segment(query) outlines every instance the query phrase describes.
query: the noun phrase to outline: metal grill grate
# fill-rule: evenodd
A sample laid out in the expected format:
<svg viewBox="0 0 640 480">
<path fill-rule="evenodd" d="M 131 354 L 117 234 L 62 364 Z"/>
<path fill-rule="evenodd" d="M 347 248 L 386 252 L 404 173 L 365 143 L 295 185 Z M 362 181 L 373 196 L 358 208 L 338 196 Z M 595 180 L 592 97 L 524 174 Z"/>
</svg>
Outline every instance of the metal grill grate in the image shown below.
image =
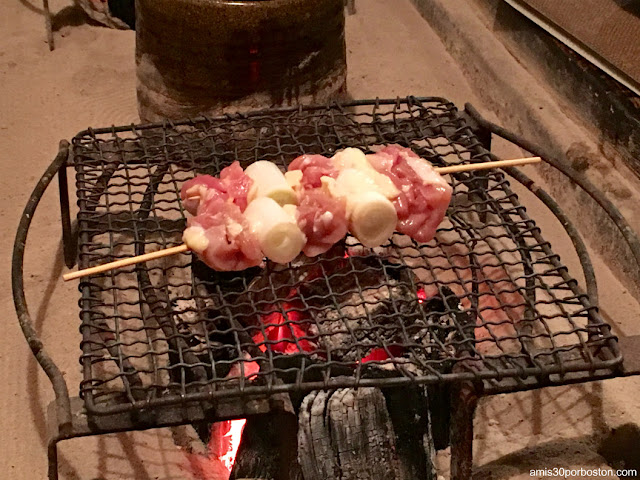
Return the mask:
<svg viewBox="0 0 640 480">
<path fill-rule="evenodd" d="M 285 268 L 273 264 L 236 274 L 211 272 L 189 253 L 91 277 L 81 282 L 82 392 L 90 412 L 107 413 L 207 399 L 341 386 L 393 386 L 413 382 L 430 383 L 466 379 L 491 379 L 562 374 L 613 366 L 592 352 L 609 350 L 610 358 L 618 355 L 610 331 L 527 215 L 500 170 L 449 176 L 454 189 L 452 204 L 435 240 L 422 246 L 399 234 L 380 249 L 366 249 L 350 238 L 320 258 L 300 260 Z M 453 104 L 441 99 L 412 97 L 402 100 L 356 102 L 347 106 L 297 108 L 162 125 L 119 127 L 81 132 L 73 141 L 79 209 L 80 268 L 180 244 L 186 217 L 178 198 L 182 183 L 199 173 L 215 174 L 236 159 L 245 165 L 260 158 L 283 166 L 302 153 L 330 154 L 348 145 L 368 149 L 395 142 L 409 147 L 438 166 L 490 159 Z"/>
</svg>

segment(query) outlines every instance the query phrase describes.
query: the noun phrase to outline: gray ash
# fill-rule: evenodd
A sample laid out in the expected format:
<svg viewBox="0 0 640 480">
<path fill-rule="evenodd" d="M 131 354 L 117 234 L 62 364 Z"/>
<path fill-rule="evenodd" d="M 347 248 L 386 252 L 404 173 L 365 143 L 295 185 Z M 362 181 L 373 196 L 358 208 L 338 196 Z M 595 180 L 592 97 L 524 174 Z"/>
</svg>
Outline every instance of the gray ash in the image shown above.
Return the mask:
<svg viewBox="0 0 640 480">
<path fill-rule="evenodd" d="M 319 349 L 336 361 L 353 362 L 391 359 L 379 366 L 392 368 L 396 358 L 401 363 L 407 360 L 414 365 L 423 365 L 429 360 L 453 358 L 457 353 L 455 345 L 465 336 L 473 335 L 473 331 L 460 332 L 455 325 L 472 325 L 471 319 L 462 309 L 458 299 L 449 288 L 443 286 L 440 295 L 427 299 L 419 298 L 419 282 L 409 268 L 388 262 L 376 256 L 349 258 L 341 268 L 333 271 L 328 280 L 310 282 L 300 289 L 300 294 L 308 299 L 314 322 L 309 333 L 318 337 Z M 328 296 L 326 291 L 331 291 L 332 295 Z"/>
</svg>

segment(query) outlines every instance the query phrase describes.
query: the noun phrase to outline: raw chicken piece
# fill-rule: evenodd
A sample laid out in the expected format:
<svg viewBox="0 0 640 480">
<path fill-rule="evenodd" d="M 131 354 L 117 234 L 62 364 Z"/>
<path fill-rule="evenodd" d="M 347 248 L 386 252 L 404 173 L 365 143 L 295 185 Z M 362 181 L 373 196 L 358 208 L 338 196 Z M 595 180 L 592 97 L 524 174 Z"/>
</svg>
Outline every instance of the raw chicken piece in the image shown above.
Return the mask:
<svg viewBox="0 0 640 480">
<path fill-rule="evenodd" d="M 250 230 L 249 225 L 238 205 L 219 199 L 214 199 L 202 204 L 198 209 L 198 215 L 189 219 L 183 237 L 185 244 L 201 258 L 207 265 L 216 270 L 223 271 L 238 271 L 259 265 L 262 261 L 263 257 L 256 235 Z"/>
<path fill-rule="evenodd" d="M 196 215 L 201 204 L 207 203 L 211 201 L 216 201 L 220 199 L 225 200 L 229 198 L 239 207 L 241 212 L 244 211 L 247 205 L 247 196 L 253 181 L 245 174 L 239 163 L 235 161 L 230 166 L 224 167 L 220 173 L 220 179 L 209 175 L 200 175 L 186 182 L 181 189 L 181 199 L 186 210 L 193 215 Z"/>
<path fill-rule="evenodd" d="M 228 195 L 232 198 L 234 203 L 239 207 L 242 212 L 246 209 L 248 203 L 247 198 L 248 194 L 253 182 L 251 178 L 245 174 L 238 161 L 235 161 L 229 166 L 222 169 L 220 173 L 220 179 L 225 188 Z"/>
<path fill-rule="evenodd" d="M 228 198 L 225 188 L 220 179 L 214 177 L 210 175 L 199 175 L 190 180 L 185 182 L 181 190 L 181 199 L 184 207 L 191 215 L 196 215 L 199 205 L 204 202 L 206 197 L 210 200 L 215 197 L 224 200 Z"/>
<path fill-rule="evenodd" d="M 301 186 L 304 188 L 317 188 L 321 186 L 321 177 L 326 176 L 333 178 L 337 177 L 339 172 L 335 167 L 332 160 L 321 155 L 312 154 L 310 155 L 303 155 L 298 157 L 291 162 L 288 168 L 289 171 L 296 170 L 302 170 L 302 175 Z"/>
<path fill-rule="evenodd" d="M 429 163 L 422 159 L 410 149 L 391 144 L 375 154 L 367 155 L 370 164 L 378 171 L 388 176 L 402 193 L 393 201 L 398 217 L 396 229 L 421 243 L 425 243 L 434 238 L 438 226 L 442 221 L 451 200 L 452 188 L 433 168 Z"/>
<path fill-rule="evenodd" d="M 309 257 L 314 257 L 326 252 L 347 234 L 346 204 L 343 199 L 334 198 L 320 188 L 303 190 L 299 197 L 299 205 L 297 209 L 297 219 L 298 225 L 306 237 L 307 242 L 303 249 L 303 253 Z"/>
</svg>

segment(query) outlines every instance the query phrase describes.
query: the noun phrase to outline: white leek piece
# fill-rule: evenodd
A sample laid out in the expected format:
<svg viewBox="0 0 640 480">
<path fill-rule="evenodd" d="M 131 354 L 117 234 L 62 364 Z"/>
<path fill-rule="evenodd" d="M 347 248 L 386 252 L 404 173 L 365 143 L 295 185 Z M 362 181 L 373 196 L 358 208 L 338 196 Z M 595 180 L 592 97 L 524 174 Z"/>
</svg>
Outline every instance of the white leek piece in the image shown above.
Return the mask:
<svg viewBox="0 0 640 480">
<path fill-rule="evenodd" d="M 280 205 L 293 204 L 297 204 L 297 197 L 284 175 L 274 163 L 267 161 L 257 161 L 250 165 L 245 170 L 245 174 L 253 180 L 253 184 L 249 192 L 248 199 L 250 203 L 256 199 L 262 197 L 271 198 Z"/>
<path fill-rule="evenodd" d="M 397 222 L 397 214 L 394 206 L 389 200 L 379 193 L 375 192 L 365 192 L 354 195 L 347 200 L 348 215 L 351 232 L 363 245 L 370 248 L 374 248 L 379 246 L 386 242 L 392 235 L 395 229 Z"/>
<path fill-rule="evenodd" d="M 296 223 L 295 218 L 273 199 L 269 197 L 258 197 L 247 206 L 244 214 L 257 238 L 262 250 L 266 257 L 277 263 L 288 263 L 299 255 L 306 242 L 306 238 Z"/>
<path fill-rule="evenodd" d="M 347 217 L 351 233 L 364 245 L 371 248 L 379 246 L 389 239 L 394 232 L 397 222 L 397 215 L 395 207 L 390 200 L 377 189 L 376 184 L 365 172 L 352 168 L 347 168 L 342 171 L 335 180 L 328 177 L 322 177 L 323 186 L 332 196 L 345 198 L 347 206 Z"/>
<path fill-rule="evenodd" d="M 393 199 L 397 197 L 400 192 L 395 186 L 390 178 L 374 169 L 371 165 L 362 151 L 356 148 L 347 148 L 335 154 L 332 158 L 335 167 L 342 172 L 346 170 L 350 170 L 354 169 L 364 174 L 369 178 L 368 182 L 370 185 L 369 190 L 374 189 L 389 199 Z"/>
<path fill-rule="evenodd" d="M 353 168 L 360 169 L 371 168 L 364 153 L 360 149 L 349 147 L 338 152 L 331 158 L 334 165 L 339 171 L 347 168 Z"/>
<path fill-rule="evenodd" d="M 341 171 L 335 181 L 336 182 L 328 182 L 330 192 L 332 189 L 335 196 L 343 196 L 347 197 L 352 194 L 372 191 L 382 194 L 373 178 L 361 170 L 353 168 L 348 168 Z"/>
<path fill-rule="evenodd" d="M 288 204 L 283 206 L 282 205 L 283 210 L 295 221 L 297 221 L 297 206 L 292 204 Z"/>
<path fill-rule="evenodd" d="M 209 241 L 206 236 L 205 231 L 202 227 L 198 225 L 194 225 L 186 228 L 183 233 L 183 242 L 188 246 L 190 250 L 201 254 L 205 251 L 209 244 Z"/>
<path fill-rule="evenodd" d="M 285 178 L 290 187 L 295 190 L 301 186 L 302 176 L 303 178 L 303 172 L 300 170 L 291 170 L 284 173 Z"/>
</svg>

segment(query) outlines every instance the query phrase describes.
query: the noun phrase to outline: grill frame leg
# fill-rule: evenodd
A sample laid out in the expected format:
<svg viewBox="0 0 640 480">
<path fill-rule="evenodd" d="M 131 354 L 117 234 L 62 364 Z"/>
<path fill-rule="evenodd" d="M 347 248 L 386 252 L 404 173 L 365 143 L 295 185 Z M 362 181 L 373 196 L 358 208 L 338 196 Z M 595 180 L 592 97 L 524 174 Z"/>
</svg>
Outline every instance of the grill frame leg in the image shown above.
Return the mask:
<svg viewBox="0 0 640 480">
<path fill-rule="evenodd" d="M 450 437 L 451 451 L 450 480 L 468 480 L 472 478 L 474 417 L 480 394 L 480 389 L 472 382 L 463 382 L 452 387 L 451 394 L 451 412 Z"/>
<path fill-rule="evenodd" d="M 347 14 L 352 15 L 356 13 L 355 0 L 345 0 L 345 5 L 347 10 Z"/>
<path fill-rule="evenodd" d="M 48 453 L 47 451 L 48 459 L 48 480 L 58 480 L 58 456 L 57 445 L 60 440 L 56 436 L 48 441 Z"/>
<path fill-rule="evenodd" d="M 49 5 L 49 0 L 43 0 L 43 9 L 45 21 L 45 26 L 48 46 L 50 51 L 52 51 L 55 49 L 55 45 L 54 41 L 52 23 L 52 17 Z"/>
</svg>

